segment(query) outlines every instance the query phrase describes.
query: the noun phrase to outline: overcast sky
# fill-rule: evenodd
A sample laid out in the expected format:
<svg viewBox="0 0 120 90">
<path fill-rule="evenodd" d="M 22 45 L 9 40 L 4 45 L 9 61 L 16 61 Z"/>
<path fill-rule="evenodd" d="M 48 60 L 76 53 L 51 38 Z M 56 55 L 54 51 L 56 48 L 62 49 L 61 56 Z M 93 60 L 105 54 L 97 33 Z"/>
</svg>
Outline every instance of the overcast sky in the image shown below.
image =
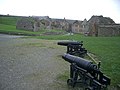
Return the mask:
<svg viewBox="0 0 120 90">
<path fill-rule="evenodd" d="M 67 19 L 84 20 L 86 18 L 88 21 L 92 15 L 102 15 L 106 17 L 111 17 L 116 23 L 120 23 L 120 0 L 0 0 L 0 14 L 6 14 L 24 16 L 49 16 L 51 18 L 59 18 L 63 19 L 65 17 Z"/>
</svg>

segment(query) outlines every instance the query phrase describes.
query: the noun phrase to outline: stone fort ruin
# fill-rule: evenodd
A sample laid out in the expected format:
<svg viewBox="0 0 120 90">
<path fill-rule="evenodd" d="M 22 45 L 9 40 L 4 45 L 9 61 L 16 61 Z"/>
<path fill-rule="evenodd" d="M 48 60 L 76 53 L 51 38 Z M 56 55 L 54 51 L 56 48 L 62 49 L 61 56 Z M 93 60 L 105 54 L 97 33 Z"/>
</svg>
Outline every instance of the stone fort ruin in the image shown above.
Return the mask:
<svg viewBox="0 0 120 90">
<path fill-rule="evenodd" d="M 16 25 L 17 30 L 18 29 L 21 29 L 30 31 L 34 31 L 34 32 L 46 29 L 49 30 L 49 29 L 64 30 L 68 32 L 76 33 L 80 33 L 85 35 L 88 36 L 120 36 L 120 24 L 116 24 L 111 18 L 107 17 L 99 16 L 94 16 L 94 15 L 87 21 L 85 18 L 83 21 L 77 20 L 70 20 L 63 18 L 65 19 L 60 19 L 50 18 L 47 16 L 37 16 L 27 17 L 23 17 L 19 20 L 18 21 Z"/>
<path fill-rule="evenodd" d="M 112 19 L 108 17 L 98 16 L 92 16 L 87 22 L 84 27 L 84 33 L 89 36 L 119 36 L 120 34 L 120 24 L 116 24 Z"/>
</svg>

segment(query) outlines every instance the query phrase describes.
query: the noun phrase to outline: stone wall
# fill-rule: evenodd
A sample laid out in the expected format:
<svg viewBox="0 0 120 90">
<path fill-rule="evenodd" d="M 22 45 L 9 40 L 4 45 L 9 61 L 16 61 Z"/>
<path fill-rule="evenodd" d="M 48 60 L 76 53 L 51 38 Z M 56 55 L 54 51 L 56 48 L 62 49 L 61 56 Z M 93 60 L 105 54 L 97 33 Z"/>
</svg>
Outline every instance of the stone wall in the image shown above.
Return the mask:
<svg viewBox="0 0 120 90">
<path fill-rule="evenodd" d="M 34 22 L 34 27 L 32 31 L 37 32 L 35 31 L 39 31 L 40 27 L 41 26 L 39 22 Z"/>
<path fill-rule="evenodd" d="M 75 33 L 82 33 L 83 32 L 83 28 L 81 24 L 82 24 L 82 21 L 75 21 L 72 25 L 72 32 Z"/>
<path fill-rule="evenodd" d="M 21 29 L 26 30 L 33 31 L 34 27 L 34 23 L 27 18 L 21 18 L 21 19 L 17 21 L 16 28 L 17 29 Z"/>
<path fill-rule="evenodd" d="M 114 25 L 99 25 L 98 32 L 98 36 L 120 36 L 120 25 L 116 25 L 118 24 Z"/>
<path fill-rule="evenodd" d="M 37 31 L 47 29 L 51 29 L 64 30 L 68 32 L 79 33 L 83 32 L 82 31 L 81 21 L 75 20 L 77 21 L 73 20 L 66 20 L 65 18 L 63 19 L 54 19 L 47 17 L 24 17 L 26 18 L 21 18 L 17 23 L 16 28 L 19 29 L 27 30 L 32 31 Z"/>
<path fill-rule="evenodd" d="M 98 16 L 92 16 L 88 21 L 86 25 L 86 30 L 85 30 L 88 36 L 116 36 L 120 35 L 120 24 L 116 24 L 112 19 L 108 17 Z"/>
</svg>

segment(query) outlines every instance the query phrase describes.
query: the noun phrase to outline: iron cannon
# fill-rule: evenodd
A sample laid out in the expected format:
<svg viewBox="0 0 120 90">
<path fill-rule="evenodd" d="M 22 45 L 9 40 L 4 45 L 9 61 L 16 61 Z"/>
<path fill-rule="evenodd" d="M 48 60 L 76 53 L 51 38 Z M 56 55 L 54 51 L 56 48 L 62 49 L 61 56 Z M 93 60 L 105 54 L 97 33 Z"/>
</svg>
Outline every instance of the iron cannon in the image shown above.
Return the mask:
<svg viewBox="0 0 120 90">
<path fill-rule="evenodd" d="M 64 60 L 70 63 L 71 63 L 70 68 L 70 79 L 67 80 L 67 84 L 73 86 L 74 88 L 77 83 L 82 83 L 88 87 L 84 88 L 87 90 L 101 90 L 105 88 L 109 85 L 110 85 L 110 78 L 104 75 L 102 71 L 101 72 L 100 67 L 93 63 L 92 61 L 84 59 L 80 57 L 68 54 L 64 54 L 62 57 Z"/>
<path fill-rule="evenodd" d="M 66 53 L 77 56 L 82 57 L 83 57 L 87 54 L 87 50 L 84 48 L 83 47 L 83 41 L 79 42 L 75 41 L 65 41 L 63 42 L 58 42 L 58 45 L 65 46 L 67 46 L 67 52 Z"/>
</svg>

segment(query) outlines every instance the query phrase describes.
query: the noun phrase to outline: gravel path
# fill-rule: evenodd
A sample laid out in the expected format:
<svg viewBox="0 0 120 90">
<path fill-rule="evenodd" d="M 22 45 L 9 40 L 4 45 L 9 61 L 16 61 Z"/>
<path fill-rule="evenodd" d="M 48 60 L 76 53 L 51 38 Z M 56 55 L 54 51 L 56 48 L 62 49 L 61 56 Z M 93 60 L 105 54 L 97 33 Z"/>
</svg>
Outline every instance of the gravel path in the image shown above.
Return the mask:
<svg viewBox="0 0 120 90">
<path fill-rule="evenodd" d="M 68 77 L 68 74 L 67 76 L 65 75 L 69 73 L 69 63 L 68 63 L 62 59 L 61 59 L 60 55 L 62 55 L 66 50 L 66 48 L 62 47 L 57 45 L 57 41 L 42 40 L 38 39 L 24 38 L 19 38 L 22 36 L 18 36 L 6 35 L 0 34 L 0 90 L 73 90 L 73 88 L 67 86 L 66 81 Z M 78 88 L 74 88 L 74 90 L 81 90 L 83 89 Z"/>
</svg>

